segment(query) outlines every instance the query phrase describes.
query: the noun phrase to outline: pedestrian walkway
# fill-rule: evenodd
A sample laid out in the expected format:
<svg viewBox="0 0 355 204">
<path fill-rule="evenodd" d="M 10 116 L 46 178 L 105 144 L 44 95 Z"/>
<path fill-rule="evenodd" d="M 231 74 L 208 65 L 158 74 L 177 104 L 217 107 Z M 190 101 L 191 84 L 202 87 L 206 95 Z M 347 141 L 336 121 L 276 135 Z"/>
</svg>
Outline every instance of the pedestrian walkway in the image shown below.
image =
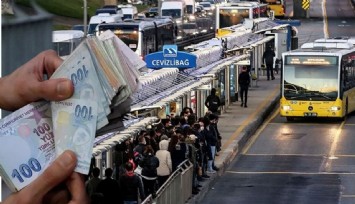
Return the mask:
<svg viewBox="0 0 355 204">
<path fill-rule="evenodd" d="M 279 102 L 280 96 L 280 74 L 275 74 L 275 80 L 267 80 L 265 76 L 261 76 L 256 86 L 254 85 L 249 89 L 248 96 L 248 108 L 241 107 L 240 104 L 241 104 L 240 100 L 232 103 L 220 116 L 218 124 L 218 128 L 222 138 L 222 148 L 215 160 L 216 166 L 220 169 L 217 174 L 210 175 L 210 178 L 199 183 L 202 185 L 199 193 L 193 196 L 187 203 L 191 204 L 194 203 L 200 203 L 200 201 L 211 188 L 218 179 L 218 177 L 224 174 L 230 163 L 239 153 L 240 153 L 247 141 L 254 133 Z"/>
</svg>

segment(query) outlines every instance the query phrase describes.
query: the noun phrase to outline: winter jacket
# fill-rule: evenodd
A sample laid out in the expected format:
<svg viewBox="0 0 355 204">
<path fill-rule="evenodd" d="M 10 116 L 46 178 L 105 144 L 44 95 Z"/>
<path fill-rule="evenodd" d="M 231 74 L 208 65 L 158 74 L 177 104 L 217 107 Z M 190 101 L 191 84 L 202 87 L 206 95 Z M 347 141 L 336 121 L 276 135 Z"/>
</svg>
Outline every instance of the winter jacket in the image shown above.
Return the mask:
<svg viewBox="0 0 355 204">
<path fill-rule="evenodd" d="M 207 145 L 212 146 L 216 146 L 217 142 L 217 137 L 216 133 L 213 128 L 212 128 L 208 126 L 201 132 L 204 135 L 207 143 Z"/>
<path fill-rule="evenodd" d="M 172 165 L 172 170 L 175 171 L 180 164 L 187 159 L 188 159 L 188 146 L 187 144 L 183 142 L 179 142 L 175 147 L 170 153 L 171 153 Z"/>
<path fill-rule="evenodd" d="M 138 144 L 138 145 L 134 147 L 133 151 L 136 152 L 137 152 L 142 155 L 144 151 L 144 149 L 146 145 L 141 143 Z"/>
<path fill-rule="evenodd" d="M 270 64 L 272 65 L 273 63 L 273 59 L 275 56 L 275 54 L 273 50 L 269 48 L 264 52 L 263 56 L 263 60 L 267 65 Z"/>
<path fill-rule="evenodd" d="M 157 169 L 159 165 L 159 161 L 157 157 L 153 155 L 149 154 L 147 155 L 145 155 L 142 161 L 141 161 L 139 165 L 142 167 L 142 172 L 141 174 L 143 178 L 150 179 L 156 179 L 157 177 Z"/>
<path fill-rule="evenodd" d="M 159 144 L 159 149 L 161 149 L 156 152 L 156 157 L 158 158 L 159 162 L 159 166 L 157 169 L 157 175 L 160 176 L 167 176 L 171 174 L 172 170 L 172 164 L 171 155 L 169 151 L 168 152 L 169 141 L 165 140 L 161 140 Z"/>
<path fill-rule="evenodd" d="M 244 71 L 245 72 L 241 72 L 239 75 L 238 82 L 240 86 L 244 88 L 244 87 L 248 87 L 250 83 L 250 77 L 248 72 Z"/>
<path fill-rule="evenodd" d="M 125 201 L 138 201 L 138 195 L 140 195 L 141 200 L 144 200 L 145 196 L 144 195 L 143 184 L 140 177 L 137 175 L 133 173 L 124 173 L 120 178 L 120 186 L 121 188 L 120 192 L 123 198 L 121 198 Z"/>
</svg>

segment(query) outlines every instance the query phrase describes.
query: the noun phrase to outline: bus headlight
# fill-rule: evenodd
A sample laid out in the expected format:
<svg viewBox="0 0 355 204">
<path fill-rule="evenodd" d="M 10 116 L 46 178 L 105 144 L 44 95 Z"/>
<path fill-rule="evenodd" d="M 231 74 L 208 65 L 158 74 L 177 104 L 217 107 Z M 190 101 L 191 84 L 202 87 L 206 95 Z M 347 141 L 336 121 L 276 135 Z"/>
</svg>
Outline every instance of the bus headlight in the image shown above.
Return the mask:
<svg viewBox="0 0 355 204">
<path fill-rule="evenodd" d="M 283 106 L 282 105 L 282 110 L 285 111 L 290 111 L 291 109 L 291 107 L 287 105 Z"/>
<path fill-rule="evenodd" d="M 340 107 L 336 106 L 332 106 L 331 109 L 331 111 L 339 111 L 340 109 Z"/>
</svg>

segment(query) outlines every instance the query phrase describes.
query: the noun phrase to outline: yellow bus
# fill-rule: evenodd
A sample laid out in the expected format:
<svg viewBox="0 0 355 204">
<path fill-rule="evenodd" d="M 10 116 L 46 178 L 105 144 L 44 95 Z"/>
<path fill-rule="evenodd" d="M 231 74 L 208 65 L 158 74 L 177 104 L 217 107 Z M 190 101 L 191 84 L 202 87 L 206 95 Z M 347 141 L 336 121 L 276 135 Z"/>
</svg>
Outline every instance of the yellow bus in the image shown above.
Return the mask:
<svg viewBox="0 0 355 204">
<path fill-rule="evenodd" d="M 284 18 L 286 13 L 284 0 L 260 0 L 261 3 L 264 3 L 268 5 L 268 9 L 273 11 L 274 12 L 274 16 L 280 18 Z"/>
<path fill-rule="evenodd" d="M 355 37 L 350 38 L 332 39 L 320 39 L 310 43 L 306 43 L 299 49 L 283 53 L 282 56 L 281 92 L 280 107 L 280 115 L 291 121 L 295 118 L 300 117 L 324 117 L 344 119 L 347 114 L 355 110 Z"/>
</svg>

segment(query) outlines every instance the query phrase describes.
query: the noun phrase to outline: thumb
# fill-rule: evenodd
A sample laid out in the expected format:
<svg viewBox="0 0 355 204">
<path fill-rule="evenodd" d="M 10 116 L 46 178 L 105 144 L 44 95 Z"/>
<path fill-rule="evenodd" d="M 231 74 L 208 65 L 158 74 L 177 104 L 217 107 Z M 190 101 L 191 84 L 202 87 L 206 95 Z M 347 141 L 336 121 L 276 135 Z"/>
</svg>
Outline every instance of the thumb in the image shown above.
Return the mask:
<svg viewBox="0 0 355 204">
<path fill-rule="evenodd" d="M 77 159 L 75 153 L 69 150 L 67 150 L 58 157 L 41 175 L 28 186 L 24 189 L 22 190 L 28 190 L 32 192 L 32 195 L 40 197 L 44 196 L 46 193 L 59 184 L 63 182 L 72 174 L 75 167 L 77 163 Z"/>
<path fill-rule="evenodd" d="M 50 101 L 58 101 L 66 99 L 72 96 L 74 91 L 74 87 L 72 81 L 68 79 L 63 78 L 59 78 L 57 79 L 51 79 L 40 82 L 37 84 L 38 88 L 33 90 L 38 91 L 37 96 L 41 96 L 40 97 Z"/>
</svg>

